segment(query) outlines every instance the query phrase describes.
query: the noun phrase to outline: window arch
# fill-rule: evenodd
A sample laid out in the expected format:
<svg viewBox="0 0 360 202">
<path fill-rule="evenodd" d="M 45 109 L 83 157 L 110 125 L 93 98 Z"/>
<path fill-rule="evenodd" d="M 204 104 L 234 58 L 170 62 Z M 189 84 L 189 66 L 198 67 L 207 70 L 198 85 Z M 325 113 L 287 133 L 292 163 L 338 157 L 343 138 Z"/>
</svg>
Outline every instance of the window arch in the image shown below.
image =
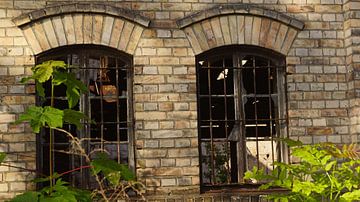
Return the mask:
<svg viewBox="0 0 360 202">
<path fill-rule="evenodd" d="M 197 75 L 198 121 L 201 184 L 203 190 L 220 186 L 234 184 L 249 184 L 243 178 L 245 172 L 255 166 L 270 170 L 274 169 L 271 164 L 275 161 L 282 161 L 287 160 L 285 147 L 280 143 L 278 137 L 287 137 L 286 126 L 287 121 L 286 116 L 285 57 L 275 52 L 263 48 L 251 46 L 227 46 L 206 51 L 196 57 Z"/>
<path fill-rule="evenodd" d="M 78 129 L 72 125 L 65 125 L 64 127 L 79 138 L 85 138 L 84 147 L 87 151 L 91 151 L 99 149 L 107 151 L 111 158 L 121 163 L 128 164 L 134 169 L 134 157 L 132 140 L 133 126 L 132 89 L 132 56 L 110 48 L 92 45 L 73 45 L 50 50 L 41 54 L 36 57 L 36 63 L 38 64 L 48 60 L 59 60 L 63 61 L 70 66 L 69 71 L 74 72 L 77 78 L 84 82 L 90 92 L 81 96 L 79 104 L 75 107 L 87 115 L 91 121 L 85 121 L 83 129 Z M 67 137 L 63 134 L 54 132 L 54 150 L 53 154 L 54 164 L 54 172 L 61 173 L 84 166 L 86 161 L 78 156 L 64 153 L 58 151 L 71 149 L 70 143 Z M 47 161 L 49 160 L 49 130 L 43 130 L 37 139 L 37 167 L 39 172 L 48 175 L 49 170 Z M 89 169 L 84 168 L 63 177 L 74 186 L 85 188 L 91 188 L 93 183 Z M 63 86 L 58 86 L 55 90 L 54 106 L 58 108 L 67 108 L 67 102 L 65 99 L 65 90 Z M 46 99 L 42 100 L 38 99 L 38 105 L 49 105 L 50 101 L 50 83 L 44 83 Z"/>
</svg>

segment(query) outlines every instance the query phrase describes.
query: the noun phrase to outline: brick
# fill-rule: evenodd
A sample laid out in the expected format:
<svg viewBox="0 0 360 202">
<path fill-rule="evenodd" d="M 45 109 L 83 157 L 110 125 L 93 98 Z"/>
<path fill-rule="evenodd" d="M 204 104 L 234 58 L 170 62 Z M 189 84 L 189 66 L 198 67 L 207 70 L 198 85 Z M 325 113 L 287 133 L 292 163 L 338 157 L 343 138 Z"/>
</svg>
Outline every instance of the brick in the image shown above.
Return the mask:
<svg viewBox="0 0 360 202">
<path fill-rule="evenodd" d="M 145 84 L 160 83 L 164 83 L 165 81 L 165 80 L 164 76 L 160 75 L 150 75 L 152 76 L 148 75 L 150 76 L 136 76 L 134 77 L 134 81 L 135 85 L 137 83 Z"/>
<path fill-rule="evenodd" d="M 25 144 L 23 143 L 11 143 L 13 144 L 9 144 L 9 151 L 12 152 L 24 152 L 25 150 Z"/>
<path fill-rule="evenodd" d="M 47 38 L 49 42 L 49 45 L 53 48 L 57 47 L 59 46 L 57 37 L 56 36 L 55 31 L 53 27 L 52 22 L 50 19 L 45 19 L 42 24 L 44 28 Z"/>
<path fill-rule="evenodd" d="M 311 127 L 307 128 L 307 134 L 312 135 L 332 135 L 334 132 L 332 128 L 328 127 Z"/>
<path fill-rule="evenodd" d="M 188 47 L 189 45 L 189 43 L 187 39 L 164 39 L 164 46 L 167 47 Z"/>
<path fill-rule="evenodd" d="M 170 65 L 179 64 L 179 58 L 169 57 L 158 57 L 154 58 L 150 58 L 150 64 L 153 65 Z"/>
<path fill-rule="evenodd" d="M 176 184 L 176 179 L 161 179 L 161 185 L 164 186 L 175 186 Z"/>
<path fill-rule="evenodd" d="M 297 33 L 295 29 L 289 29 L 282 45 L 281 52 L 281 53 L 286 54 L 287 54 L 296 36 L 296 32 Z"/>
<path fill-rule="evenodd" d="M 194 75 L 170 75 L 172 76 L 167 76 L 167 81 L 170 83 L 194 83 L 196 78 L 196 76 Z"/>
<path fill-rule="evenodd" d="M 262 19 L 262 21 L 260 33 L 259 45 L 265 47 L 272 47 L 272 43 L 270 42 L 269 42 L 269 46 L 268 45 L 268 41 L 270 41 L 272 40 L 269 38 L 275 38 L 275 32 L 276 31 L 272 30 L 276 28 L 275 22 L 273 27 L 272 24 L 273 24 L 270 20 L 266 19 Z"/>
<path fill-rule="evenodd" d="M 26 183 L 24 182 L 11 182 L 13 183 L 9 183 L 10 187 L 10 191 L 22 191 L 26 190 Z"/>
<path fill-rule="evenodd" d="M 230 44 L 232 43 L 231 38 L 230 32 L 229 17 L 227 16 L 224 16 L 220 17 L 220 24 L 223 35 L 225 45 L 226 44 Z"/>
<path fill-rule="evenodd" d="M 118 46 L 121 34 L 124 24 L 124 21 L 119 19 L 115 19 L 114 22 L 112 31 L 109 45 L 113 47 L 115 47 L 117 48 Z"/>
<path fill-rule="evenodd" d="M 216 39 L 212 29 L 213 29 L 211 25 L 209 20 L 208 20 L 206 21 L 205 21 L 201 24 L 205 34 L 207 41 L 207 42 L 209 45 L 209 47 L 215 47 L 216 45 Z"/>
<path fill-rule="evenodd" d="M 93 33 L 93 16 L 88 14 L 85 14 L 84 17 L 83 21 L 87 23 L 83 23 L 83 29 L 84 43 L 88 44 L 92 43 Z"/>
<path fill-rule="evenodd" d="M 16 25 L 9 19 L 0 19 L 0 28 L 6 28 L 13 27 Z"/>
<path fill-rule="evenodd" d="M 208 50 L 209 49 L 209 45 L 206 39 L 206 36 L 202 27 L 201 24 L 195 24 L 191 27 L 193 27 L 193 30 L 195 34 L 196 39 L 202 51 Z"/>
<path fill-rule="evenodd" d="M 145 150 L 138 150 L 139 159 L 140 158 L 154 158 L 165 157 L 167 153 L 167 151 L 166 150 L 154 149 L 149 149 Z"/>
<path fill-rule="evenodd" d="M 251 38 L 251 44 L 255 45 L 259 45 L 259 39 L 261 28 L 261 18 L 257 17 L 255 17 L 253 21 L 253 24 Z"/>
<path fill-rule="evenodd" d="M 140 26 L 135 26 L 132 32 L 132 34 L 129 40 L 130 40 L 127 46 L 126 51 L 132 55 L 135 50 L 138 44 L 140 38 L 143 31 L 143 28 Z"/>
<path fill-rule="evenodd" d="M 67 39 L 67 44 L 74 44 L 76 43 L 75 38 L 74 22 L 72 16 L 73 15 L 66 15 L 62 18 L 64 27 L 66 37 Z"/>
<path fill-rule="evenodd" d="M 163 129 L 169 129 L 174 128 L 174 122 L 172 121 L 161 121 L 159 122 L 160 126 L 159 124 L 160 127 L 158 128 Z"/>
<path fill-rule="evenodd" d="M 104 19 L 104 24 L 103 26 L 101 40 L 101 44 L 108 45 L 110 43 L 110 39 L 112 31 L 114 20 L 114 18 L 109 16 L 105 16 Z"/>
<path fill-rule="evenodd" d="M 96 44 L 100 44 L 101 42 L 102 29 L 103 25 L 104 17 L 101 15 L 95 15 L 91 18 L 93 18 L 93 21 L 92 26 L 93 24 L 92 33 L 92 43 Z M 126 48 L 121 48 L 121 50 L 124 50 Z M 129 35 L 131 34 L 129 33 L 125 33 Z"/>
<path fill-rule="evenodd" d="M 145 161 L 145 165 L 147 168 L 156 167 L 160 167 L 160 160 L 158 159 L 149 159 Z"/>
<path fill-rule="evenodd" d="M 342 11 L 341 5 L 315 5 L 315 12 L 318 13 L 330 13 L 341 12 L 341 9 Z"/>
<path fill-rule="evenodd" d="M 187 149 L 183 148 L 185 149 L 169 149 L 168 152 L 168 156 L 171 157 L 177 157 L 175 158 L 182 157 L 192 157 L 192 156 L 196 157 L 198 154 L 198 149 L 196 148 L 185 148 Z"/>
<path fill-rule="evenodd" d="M 156 30 L 157 36 L 157 37 L 162 38 L 167 38 L 171 37 L 171 31 L 169 30 L 158 29 Z"/>
<path fill-rule="evenodd" d="M 159 111 L 173 111 L 173 103 L 171 102 L 163 102 L 159 103 Z M 166 97 L 166 95 L 162 96 L 161 96 L 163 100 L 171 100 L 175 101 L 179 100 L 178 96 L 176 94 L 176 97 L 174 96 L 171 98 Z M 155 96 L 155 97 L 152 98 L 155 99 L 159 96 Z"/>
<path fill-rule="evenodd" d="M 141 120 L 161 120 L 166 119 L 166 113 L 164 112 L 136 112 L 135 115 L 136 119 Z"/>
<path fill-rule="evenodd" d="M 84 36 L 83 32 L 84 28 L 83 23 L 83 15 L 81 14 L 77 14 L 73 15 L 74 28 L 75 32 L 75 40 L 77 44 L 83 44 L 84 42 Z"/>
<path fill-rule="evenodd" d="M 164 167 L 168 167 L 175 166 L 175 159 L 161 159 L 161 166 Z"/>
<path fill-rule="evenodd" d="M 284 25 L 282 23 L 277 34 L 276 41 L 275 39 L 274 49 L 280 51 L 283 44 L 284 40 L 285 39 L 288 28 Z"/>
<path fill-rule="evenodd" d="M 144 39 L 144 38 L 140 40 L 139 43 L 139 47 L 152 47 L 150 48 L 159 47 L 163 47 L 164 45 L 163 39 Z"/>
<path fill-rule="evenodd" d="M 52 21 L 55 33 L 56 33 L 58 40 L 58 44 L 61 46 L 67 45 L 67 41 L 66 39 L 65 32 L 62 21 L 60 17 L 56 17 L 52 18 Z"/>
<path fill-rule="evenodd" d="M 23 37 L 14 37 L 13 40 L 13 44 L 16 46 L 23 46 L 28 45 L 28 44 L 25 38 Z"/>
<path fill-rule="evenodd" d="M 8 183 L 0 183 L 0 192 L 7 192 L 9 190 Z"/>
<path fill-rule="evenodd" d="M 188 27 L 184 29 L 185 34 L 187 35 L 192 48 L 193 48 L 195 53 L 200 53 L 202 50 L 198 41 L 197 40 L 196 36 L 192 28 L 190 27 Z"/>
</svg>

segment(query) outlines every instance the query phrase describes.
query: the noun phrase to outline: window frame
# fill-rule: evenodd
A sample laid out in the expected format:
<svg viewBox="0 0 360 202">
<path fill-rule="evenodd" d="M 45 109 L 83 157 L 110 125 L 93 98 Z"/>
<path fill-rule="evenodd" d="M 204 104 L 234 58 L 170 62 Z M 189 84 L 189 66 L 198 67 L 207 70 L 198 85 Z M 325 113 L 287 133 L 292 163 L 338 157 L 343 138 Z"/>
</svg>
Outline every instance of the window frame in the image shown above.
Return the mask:
<svg viewBox="0 0 360 202">
<path fill-rule="evenodd" d="M 81 63 L 88 63 L 88 58 L 91 53 L 94 53 L 99 56 L 103 55 L 115 58 L 125 63 L 127 68 L 126 69 L 126 79 L 127 89 L 126 87 L 127 95 L 126 100 L 127 106 L 127 110 L 126 114 L 127 118 L 127 141 L 128 150 L 127 155 L 129 168 L 135 172 L 135 148 L 134 143 L 135 139 L 134 134 L 134 126 L 135 126 L 133 102 L 133 77 L 134 73 L 133 62 L 133 56 L 129 54 L 123 52 L 112 48 L 98 45 L 88 44 L 82 45 L 74 45 L 64 46 L 48 50 L 39 54 L 35 56 L 35 64 L 39 64 L 44 61 L 51 60 L 59 54 L 63 55 L 70 54 L 78 55 L 87 57 L 87 61 Z M 43 155 L 44 151 L 43 142 L 44 144 L 43 136 L 46 134 L 44 130 L 39 131 L 41 132 L 36 136 L 36 169 L 38 173 L 44 172 L 42 168 L 45 159 Z M 90 171 L 88 169 L 83 171 L 80 178 L 84 180 L 84 182 L 81 182 L 81 187 L 86 188 L 89 186 L 89 182 L 88 177 L 90 175 Z M 84 112 L 87 115 L 91 110 L 84 111 L 84 103 L 82 103 L 79 110 Z M 36 105 L 38 106 L 42 104 L 42 102 L 36 94 Z M 81 95 L 79 102 L 84 102 L 86 95 Z M 81 158 L 79 161 L 82 166 L 84 162 L 84 159 Z M 43 187 L 45 185 L 38 183 L 37 188 Z M 91 143 L 87 140 L 86 147 L 88 148 Z M 118 66 L 116 71 L 118 70 L 125 69 L 125 68 Z M 80 135 L 84 135 L 84 131 L 80 131 Z M 91 106 L 90 104 L 86 104 L 87 108 Z M 82 75 L 80 79 L 84 79 L 84 75 Z M 86 98 L 87 101 L 90 98 Z M 88 133 L 87 136 L 91 136 Z"/>
<path fill-rule="evenodd" d="M 247 56 L 260 57 L 271 61 L 281 73 L 277 72 L 276 74 L 281 80 L 277 82 L 276 88 L 280 91 L 277 93 L 280 105 L 278 106 L 279 116 L 274 118 L 285 121 L 285 125 L 280 124 L 281 128 L 281 132 L 279 135 L 286 138 L 289 134 L 288 129 L 288 112 L 287 89 L 286 62 L 286 58 L 284 55 L 268 49 L 260 47 L 248 45 L 230 45 L 211 49 L 196 56 L 196 71 L 197 79 L 196 83 L 197 87 L 197 105 L 198 119 L 199 161 L 200 189 L 201 192 L 205 192 L 212 191 L 226 187 L 231 189 L 236 188 L 242 188 L 257 187 L 261 184 L 255 184 L 237 181 L 237 183 L 233 183 L 217 185 L 205 185 L 203 177 L 203 164 L 202 143 L 201 120 L 202 122 L 201 115 L 200 98 L 201 94 L 200 73 L 201 66 L 198 62 L 207 60 L 207 58 L 216 58 L 223 59 L 229 56 L 232 58 L 234 68 L 236 65 L 234 60 Z M 289 162 L 289 156 L 288 147 L 283 143 L 279 142 L 281 162 Z M 238 86 L 238 90 L 234 90 L 234 108 L 238 104 L 238 107 L 243 108 L 244 106 L 240 98 L 243 95 L 235 95 L 235 91 L 241 92 L 240 88 L 243 82 L 239 82 Z M 240 152 L 237 153 L 236 157 L 242 156 L 245 157 L 247 153 L 243 150 L 242 155 L 239 155 Z M 244 109 L 237 109 L 238 113 L 245 114 Z M 246 141 L 245 134 L 241 139 L 243 145 Z M 242 171 L 238 173 L 246 173 L 245 165 Z M 237 166 L 241 167 L 238 163 L 242 160 L 237 158 Z M 238 96 L 238 103 L 235 103 L 235 96 Z M 244 117 L 242 121 L 247 120 Z M 241 130 L 246 127 L 242 126 Z M 233 80 L 234 84 L 237 80 Z M 209 94 L 210 98 L 213 94 Z M 228 156 L 228 160 L 232 159 Z M 237 68 L 240 69 L 239 65 Z"/>
</svg>

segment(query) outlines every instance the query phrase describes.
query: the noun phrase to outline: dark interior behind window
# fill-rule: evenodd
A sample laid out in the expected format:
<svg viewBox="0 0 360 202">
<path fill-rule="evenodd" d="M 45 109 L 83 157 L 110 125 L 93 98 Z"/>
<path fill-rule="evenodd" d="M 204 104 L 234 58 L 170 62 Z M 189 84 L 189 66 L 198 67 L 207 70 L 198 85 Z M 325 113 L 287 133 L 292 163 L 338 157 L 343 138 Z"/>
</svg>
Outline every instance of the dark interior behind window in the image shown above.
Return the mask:
<svg viewBox="0 0 360 202">
<path fill-rule="evenodd" d="M 87 85 L 89 92 L 81 97 L 79 104 L 74 108 L 83 112 L 94 122 L 85 121 L 83 129 L 79 129 L 72 125 L 65 125 L 64 128 L 79 138 L 85 138 L 84 147 L 89 152 L 96 150 L 105 151 L 110 154 L 111 158 L 121 163 L 128 164 L 133 168 L 133 154 L 131 145 L 133 120 L 132 116 L 131 97 L 132 59 L 129 55 L 110 49 L 98 46 L 70 46 L 57 49 L 46 52 L 38 56 L 36 62 L 38 64 L 48 60 L 63 60 L 69 67 L 67 71 L 75 73 L 76 77 Z M 54 172 L 61 173 L 87 165 L 83 158 L 62 152 L 71 149 L 71 145 L 67 137 L 59 132 L 55 132 L 54 137 L 54 150 L 53 154 L 54 164 Z M 38 137 L 37 144 L 38 156 L 37 165 L 38 171 L 48 176 L 49 169 L 48 167 L 49 153 L 49 131 L 44 129 Z M 91 188 L 94 183 L 87 167 L 63 176 L 68 181 L 74 186 L 85 188 Z M 67 107 L 66 95 L 64 86 L 57 86 L 55 89 L 55 96 L 54 103 L 55 107 L 63 109 Z M 46 100 L 42 100 L 38 99 L 40 105 L 50 105 L 50 83 L 45 83 Z"/>
<path fill-rule="evenodd" d="M 196 58 L 197 72 L 199 128 L 199 140 L 201 182 L 202 188 L 235 184 L 250 184 L 242 179 L 245 172 L 255 166 L 269 170 L 273 168 L 272 163 L 283 159 L 278 137 L 286 137 L 285 83 L 285 61 L 284 57 L 276 53 L 259 48 L 247 46 L 228 46 L 203 53 Z"/>
</svg>

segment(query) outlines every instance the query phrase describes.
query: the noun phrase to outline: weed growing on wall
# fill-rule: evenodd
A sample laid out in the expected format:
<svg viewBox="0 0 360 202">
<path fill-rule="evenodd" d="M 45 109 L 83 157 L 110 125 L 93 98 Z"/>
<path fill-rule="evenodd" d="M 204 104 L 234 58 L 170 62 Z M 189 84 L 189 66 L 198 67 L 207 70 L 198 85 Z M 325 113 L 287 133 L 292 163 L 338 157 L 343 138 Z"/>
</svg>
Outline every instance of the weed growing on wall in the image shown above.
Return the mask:
<svg viewBox="0 0 360 202">
<path fill-rule="evenodd" d="M 49 134 L 50 146 L 49 153 L 50 158 L 49 165 L 49 177 L 36 179 L 34 183 L 49 182 L 49 186 L 45 187 L 38 191 L 30 191 L 20 195 L 11 200 L 14 202 L 27 201 L 60 201 L 64 202 L 89 201 L 99 200 L 104 201 L 113 201 L 117 199 L 125 198 L 129 197 L 128 193 L 132 192 L 142 196 L 142 192 L 144 185 L 136 181 L 135 175 L 129 169 L 127 165 L 120 164 L 113 160 L 104 152 L 96 152 L 96 155 L 90 155 L 93 151 L 88 152 L 83 148 L 82 139 L 78 138 L 69 132 L 63 129 L 63 124 L 71 124 L 75 126 L 79 129 L 82 127 L 81 120 L 88 119 L 84 114 L 73 108 L 78 104 L 81 94 L 88 92 L 87 88 L 82 82 L 77 79 L 75 74 L 68 70 L 68 66 L 62 61 L 47 61 L 32 68 L 33 75 L 27 78 L 22 79 L 22 82 L 35 82 L 37 93 L 40 98 L 45 96 L 45 90 L 43 86 L 44 82 L 51 82 L 50 106 L 33 106 L 28 108 L 26 112 L 19 117 L 17 123 L 25 122 L 29 123 L 34 133 L 39 133 L 42 128 L 49 128 Z M 54 131 L 58 131 L 66 134 L 71 144 L 70 150 L 63 152 L 80 156 L 85 159 L 86 165 L 80 168 L 72 170 L 59 174 L 53 172 L 53 163 L 52 154 L 54 150 L 53 144 L 54 140 Z M 69 183 L 63 181 L 62 176 L 80 169 L 86 169 L 90 169 L 97 184 L 96 189 L 92 190 L 82 190 L 69 186 Z M 59 109 L 54 107 L 54 87 L 62 85 L 66 87 L 66 96 L 68 103 L 68 109 Z M 5 158 L 6 154 L 1 153 L 0 158 L 0 164 Z"/>
<path fill-rule="evenodd" d="M 311 145 L 304 145 L 298 141 L 285 140 L 292 150 L 291 157 L 300 159 L 298 163 L 290 164 L 276 162 L 274 170 L 268 174 L 261 169 L 255 168 L 251 171 L 246 172 L 245 178 L 252 181 L 265 182 L 259 189 L 267 189 L 273 187 L 280 187 L 288 190 L 283 193 L 279 194 L 271 194 L 269 198 L 281 201 L 288 201 L 301 202 L 306 201 L 310 202 L 327 201 L 335 202 L 336 201 L 351 201 L 360 200 L 360 153 L 357 144 L 344 145 L 341 147 L 331 143 L 323 143 Z"/>
</svg>

